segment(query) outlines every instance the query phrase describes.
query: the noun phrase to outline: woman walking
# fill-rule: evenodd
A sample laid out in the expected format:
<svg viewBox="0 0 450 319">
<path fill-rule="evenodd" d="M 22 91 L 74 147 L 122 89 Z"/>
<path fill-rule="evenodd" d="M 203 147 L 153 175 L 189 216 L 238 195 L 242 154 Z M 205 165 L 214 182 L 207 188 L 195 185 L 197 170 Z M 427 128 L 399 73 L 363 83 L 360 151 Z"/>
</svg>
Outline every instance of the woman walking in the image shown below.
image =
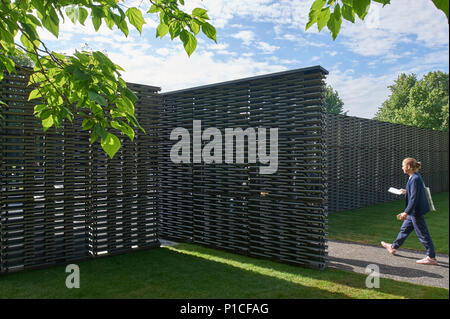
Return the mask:
<svg viewBox="0 0 450 319">
<path fill-rule="evenodd" d="M 406 202 L 404 212 L 397 215 L 397 218 L 404 221 L 402 225 L 399 233 L 396 239 L 392 244 L 388 244 L 382 241 L 381 245 L 394 255 L 397 249 L 401 246 L 412 231 L 415 230 L 416 234 L 426 250 L 427 257 L 416 262 L 420 264 L 431 265 L 436 265 L 437 261 L 435 257 L 435 253 L 434 246 L 425 221 L 424 216 L 430 210 L 425 191 L 424 183 L 421 175 L 417 172 L 421 166 L 421 162 L 417 162 L 414 158 L 405 158 L 402 163 L 402 168 L 404 173 L 410 176 L 405 189 L 401 189 L 403 195 L 406 195 Z"/>
</svg>

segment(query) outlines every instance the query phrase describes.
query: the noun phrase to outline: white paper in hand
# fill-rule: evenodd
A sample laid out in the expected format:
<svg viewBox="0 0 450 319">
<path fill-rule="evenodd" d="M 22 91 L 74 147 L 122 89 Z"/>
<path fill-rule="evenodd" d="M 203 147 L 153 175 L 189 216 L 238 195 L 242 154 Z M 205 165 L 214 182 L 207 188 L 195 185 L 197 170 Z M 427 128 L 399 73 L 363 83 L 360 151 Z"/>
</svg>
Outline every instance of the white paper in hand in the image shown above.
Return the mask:
<svg viewBox="0 0 450 319">
<path fill-rule="evenodd" d="M 398 195 L 402 195 L 401 190 L 399 189 L 395 189 L 397 188 L 390 187 L 388 190 L 388 192 Z"/>
</svg>

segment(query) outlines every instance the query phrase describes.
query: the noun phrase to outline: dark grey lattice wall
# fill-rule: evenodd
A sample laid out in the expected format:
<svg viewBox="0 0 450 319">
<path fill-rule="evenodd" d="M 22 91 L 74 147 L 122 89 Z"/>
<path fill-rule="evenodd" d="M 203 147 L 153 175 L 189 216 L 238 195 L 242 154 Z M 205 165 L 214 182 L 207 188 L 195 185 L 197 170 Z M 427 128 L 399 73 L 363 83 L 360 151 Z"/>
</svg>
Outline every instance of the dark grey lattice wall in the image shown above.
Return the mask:
<svg viewBox="0 0 450 319">
<path fill-rule="evenodd" d="M 53 127 L 44 134 L 39 120 L 33 116 L 34 101 L 28 103 L 28 95 L 31 89 L 26 87 L 28 79 L 26 72 L 6 77 L 0 84 L 0 98 L 9 105 L 0 108 L 1 131 L 0 143 L 0 273 L 58 264 L 76 260 L 159 246 L 156 234 L 158 167 L 158 140 L 157 131 L 161 100 L 156 93 L 159 88 L 130 84 L 129 86 L 140 98 L 136 105 L 136 114 L 148 134 L 144 135 L 138 132 L 134 143 L 122 137 L 122 148 L 111 161 L 98 144 L 89 145 L 89 132 L 80 130 L 81 120 L 75 120 L 73 125 L 65 123 L 62 133 L 56 133 Z"/>
<path fill-rule="evenodd" d="M 387 192 L 389 187 L 404 188 L 408 178 L 401 169 L 402 160 L 407 157 L 412 157 L 423 163 L 423 167 L 420 172 L 424 179 L 426 185 L 430 187 L 432 194 L 448 190 L 449 162 L 449 134 L 445 132 L 340 115 L 330 115 L 327 118 L 326 140 L 328 153 L 328 207 L 330 212 L 352 209 L 398 199 L 400 197 Z"/>
<path fill-rule="evenodd" d="M 144 136 L 138 132 L 134 143 L 123 137 L 122 147 L 113 160 L 108 159 L 98 144 L 89 145 L 89 132 L 81 131 L 79 119 L 72 125 L 65 124 L 62 135 L 51 130 L 44 134 L 39 121 L 32 115 L 34 103 L 28 101 L 27 75 L 23 73 L 6 77 L 0 84 L 0 98 L 9 104 L 0 108 L 0 272 L 9 272 L 159 246 L 157 229 L 160 237 L 210 246 L 253 256 L 322 268 L 327 264 L 326 242 L 327 212 L 357 208 L 399 198 L 386 192 L 390 186 L 403 187 L 407 179 L 401 170 L 401 160 L 406 157 L 414 157 L 423 162 L 422 176 L 433 193 L 448 191 L 448 133 L 410 127 L 339 115 L 325 115 L 322 105 L 323 80 L 327 72 L 319 66 L 157 95 L 158 88 L 135 84 L 129 84 L 139 97 L 135 114 L 147 132 Z M 168 156 L 174 142 L 169 137 L 173 127 L 184 127 L 192 133 L 193 120 L 201 120 L 203 129 L 216 126 L 224 135 L 225 128 L 278 128 L 278 172 L 270 175 L 259 174 L 261 163 L 225 164 L 192 163 L 188 164 L 173 164 Z"/>
<path fill-rule="evenodd" d="M 322 104 L 323 79 L 327 72 L 319 67 L 308 68 L 164 94 L 164 109 L 161 115 L 161 184 L 159 233 L 161 237 L 181 241 L 192 242 L 250 255 L 323 268 L 326 264 L 326 210 L 324 203 L 326 193 L 324 163 L 324 147 L 323 127 L 325 120 Z M 170 159 L 170 150 L 175 141 L 169 141 L 170 133 L 174 127 L 184 127 L 192 133 L 193 120 L 201 120 L 203 129 L 210 127 L 218 128 L 224 137 L 225 128 L 278 128 L 279 152 L 277 173 L 269 175 L 259 174 L 259 164 L 248 163 L 240 164 L 173 164 Z"/>
</svg>

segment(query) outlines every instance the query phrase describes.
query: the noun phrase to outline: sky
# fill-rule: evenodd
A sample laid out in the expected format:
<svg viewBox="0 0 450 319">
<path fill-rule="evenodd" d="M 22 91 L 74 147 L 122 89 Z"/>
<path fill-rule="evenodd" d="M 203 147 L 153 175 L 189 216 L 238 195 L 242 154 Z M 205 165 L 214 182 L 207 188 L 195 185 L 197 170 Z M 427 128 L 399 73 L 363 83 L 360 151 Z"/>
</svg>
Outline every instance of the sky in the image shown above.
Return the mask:
<svg viewBox="0 0 450 319">
<path fill-rule="evenodd" d="M 309 10 L 314 0 L 282 0 L 278 1 L 260 0 L 186 0 L 184 9 L 190 12 L 195 6 L 207 9 L 212 23 L 217 29 L 217 44 L 203 35 L 198 36 L 197 50 L 188 58 L 180 40 L 171 41 L 168 34 L 163 39 L 155 38 L 158 16 L 154 14 L 146 14 L 142 35 L 130 25 L 130 33 L 127 38 L 117 29 L 109 30 L 104 23 L 96 33 L 89 18 L 84 27 L 67 19 L 61 27 L 58 40 L 46 30 L 42 30 L 41 37 L 52 50 L 69 54 L 84 47 L 105 52 L 111 60 L 126 70 L 122 75 L 125 81 L 161 87 L 164 92 L 248 77 L 318 65 L 330 71 L 325 82 L 338 91 L 348 115 L 365 118 L 373 118 L 378 109 L 391 93 L 388 88 L 401 73 L 415 73 L 419 78 L 431 71 L 439 70 L 449 73 L 449 27 L 444 13 L 436 8 L 431 0 L 396 0 L 383 8 L 381 4 L 373 3 L 365 20 L 352 23 L 344 20 L 338 37 L 334 42 L 326 26 L 319 34 L 316 25 L 305 31 Z M 148 9 L 147 1 L 127 1 L 126 5 Z"/>
</svg>

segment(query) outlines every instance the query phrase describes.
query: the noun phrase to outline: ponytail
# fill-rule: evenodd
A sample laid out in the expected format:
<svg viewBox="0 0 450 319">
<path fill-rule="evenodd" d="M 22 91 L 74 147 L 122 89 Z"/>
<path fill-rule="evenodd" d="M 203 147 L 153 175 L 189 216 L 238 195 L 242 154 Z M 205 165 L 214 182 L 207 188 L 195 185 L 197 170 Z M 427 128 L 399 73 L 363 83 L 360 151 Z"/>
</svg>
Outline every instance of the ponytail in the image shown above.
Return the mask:
<svg viewBox="0 0 450 319">
<path fill-rule="evenodd" d="M 406 158 L 403 160 L 405 164 L 410 166 L 413 170 L 414 171 L 418 171 L 422 166 L 422 162 L 415 160 L 417 159 L 411 158 Z"/>
</svg>

